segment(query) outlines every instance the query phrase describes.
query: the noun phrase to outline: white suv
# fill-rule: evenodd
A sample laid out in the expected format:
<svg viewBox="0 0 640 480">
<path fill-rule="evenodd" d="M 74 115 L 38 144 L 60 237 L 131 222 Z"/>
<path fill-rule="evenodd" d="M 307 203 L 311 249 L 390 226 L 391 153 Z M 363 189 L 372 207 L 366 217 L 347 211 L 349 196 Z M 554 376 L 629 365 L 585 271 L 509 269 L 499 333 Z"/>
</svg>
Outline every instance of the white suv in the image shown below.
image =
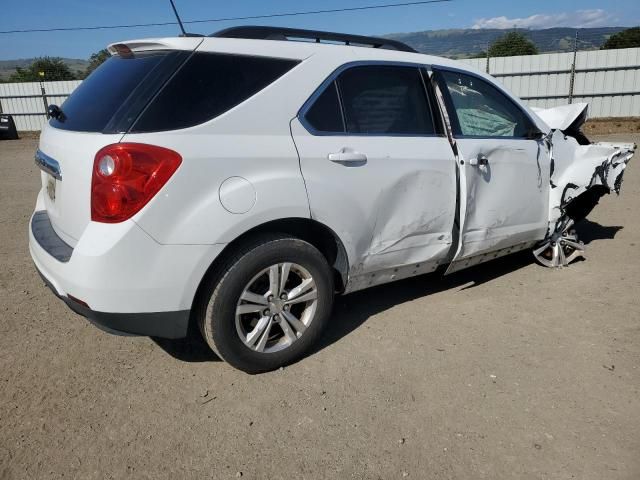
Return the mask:
<svg viewBox="0 0 640 480">
<path fill-rule="evenodd" d="M 450 272 L 531 247 L 539 261 L 550 267 L 566 265 L 583 251 L 571 225 L 588 214 L 603 194 L 620 188 L 624 168 L 634 152 L 635 145 L 591 144 L 579 131 L 586 118 L 586 105 L 574 105 L 535 113 L 488 76 L 451 60 L 418 54 L 404 44 L 384 39 L 266 27 L 239 27 L 208 37 L 145 39 L 110 45 L 111 58 L 85 80 L 61 107 L 50 107 L 51 119 L 41 135 L 36 161 L 41 168 L 42 185 L 30 226 L 29 246 L 34 263 L 50 288 L 74 310 L 108 331 L 171 338 L 184 337 L 191 325 L 198 325 L 207 342 L 223 360 L 249 373 L 270 370 L 299 359 L 318 338 L 331 315 L 333 296 L 441 269 Z"/>
</svg>

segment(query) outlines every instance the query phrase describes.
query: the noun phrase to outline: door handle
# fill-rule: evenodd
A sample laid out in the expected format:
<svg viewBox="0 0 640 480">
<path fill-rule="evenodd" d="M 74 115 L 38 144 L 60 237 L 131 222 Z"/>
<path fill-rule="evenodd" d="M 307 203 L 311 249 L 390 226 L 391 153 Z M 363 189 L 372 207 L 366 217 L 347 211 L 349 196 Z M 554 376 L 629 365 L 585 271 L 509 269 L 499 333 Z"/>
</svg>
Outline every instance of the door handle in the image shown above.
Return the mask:
<svg viewBox="0 0 640 480">
<path fill-rule="evenodd" d="M 481 154 L 476 157 L 477 158 L 472 158 L 469 162 L 470 165 L 475 166 L 488 166 L 489 164 L 489 160 L 485 155 Z"/>
<path fill-rule="evenodd" d="M 357 163 L 361 164 L 367 162 L 367 156 L 364 154 L 347 148 L 343 148 L 340 152 L 332 153 L 328 154 L 328 160 L 338 163 Z"/>
</svg>

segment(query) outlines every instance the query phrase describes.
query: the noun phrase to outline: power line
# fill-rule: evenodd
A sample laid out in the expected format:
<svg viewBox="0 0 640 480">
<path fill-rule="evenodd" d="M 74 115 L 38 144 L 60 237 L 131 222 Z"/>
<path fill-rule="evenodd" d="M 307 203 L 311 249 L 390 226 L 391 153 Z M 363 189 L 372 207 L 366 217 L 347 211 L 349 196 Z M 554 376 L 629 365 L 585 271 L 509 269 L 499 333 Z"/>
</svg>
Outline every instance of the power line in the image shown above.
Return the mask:
<svg viewBox="0 0 640 480">
<path fill-rule="evenodd" d="M 334 13 L 391 8 L 450 2 L 454 0 L 426 0 L 422 1 L 417 1 L 385 4 L 379 5 L 371 5 L 356 7 L 329 9 L 299 12 L 285 12 L 270 14 L 239 17 L 218 18 L 214 19 L 183 21 L 182 23 L 187 24 L 208 23 L 271 18 Z M 119 25 L 110 25 L 79 27 L 70 27 L 27 29 L 23 29 L 0 31 L 0 34 L 29 33 L 44 32 L 69 31 L 133 28 L 177 25 L 177 22 L 157 22 L 155 23 Z"/>
</svg>

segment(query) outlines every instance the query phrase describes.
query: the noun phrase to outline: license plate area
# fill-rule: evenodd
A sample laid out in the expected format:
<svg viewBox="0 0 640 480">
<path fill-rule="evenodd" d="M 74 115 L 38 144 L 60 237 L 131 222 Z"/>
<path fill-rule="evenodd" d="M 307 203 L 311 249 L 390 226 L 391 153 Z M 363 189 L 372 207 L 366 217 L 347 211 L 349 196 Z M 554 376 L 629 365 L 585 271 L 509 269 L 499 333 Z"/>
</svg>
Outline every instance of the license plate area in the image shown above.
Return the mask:
<svg viewBox="0 0 640 480">
<path fill-rule="evenodd" d="M 56 188 L 57 180 L 52 176 L 48 174 L 46 174 L 46 189 L 47 195 L 51 201 L 51 202 L 55 202 L 56 198 Z"/>
</svg>

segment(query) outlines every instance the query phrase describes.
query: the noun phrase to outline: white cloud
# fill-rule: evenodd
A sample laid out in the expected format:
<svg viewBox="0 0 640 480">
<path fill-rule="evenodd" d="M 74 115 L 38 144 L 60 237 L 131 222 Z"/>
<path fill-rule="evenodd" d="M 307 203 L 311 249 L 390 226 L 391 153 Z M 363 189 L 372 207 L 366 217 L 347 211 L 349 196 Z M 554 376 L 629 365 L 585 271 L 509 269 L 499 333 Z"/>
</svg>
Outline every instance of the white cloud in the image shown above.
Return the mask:
<svg viewBox="0 0 640 480">
<path fill-rule="evenodd" d="M 611 14 L 602 9 L 592 9 L 590 10 L 579 10 L 575 12 L 555 14 L 537 14 L 522 18 L 509 18 L 505 16 L 490 18 L 484 18 L 476 20 L 472 28 L 477 29 L 508 29 L 516 27 L 521 28 L 540 29 L 558 27 L 581 27 L 579 28 L 608 26 L 613 19 Z"/>
</svg>

